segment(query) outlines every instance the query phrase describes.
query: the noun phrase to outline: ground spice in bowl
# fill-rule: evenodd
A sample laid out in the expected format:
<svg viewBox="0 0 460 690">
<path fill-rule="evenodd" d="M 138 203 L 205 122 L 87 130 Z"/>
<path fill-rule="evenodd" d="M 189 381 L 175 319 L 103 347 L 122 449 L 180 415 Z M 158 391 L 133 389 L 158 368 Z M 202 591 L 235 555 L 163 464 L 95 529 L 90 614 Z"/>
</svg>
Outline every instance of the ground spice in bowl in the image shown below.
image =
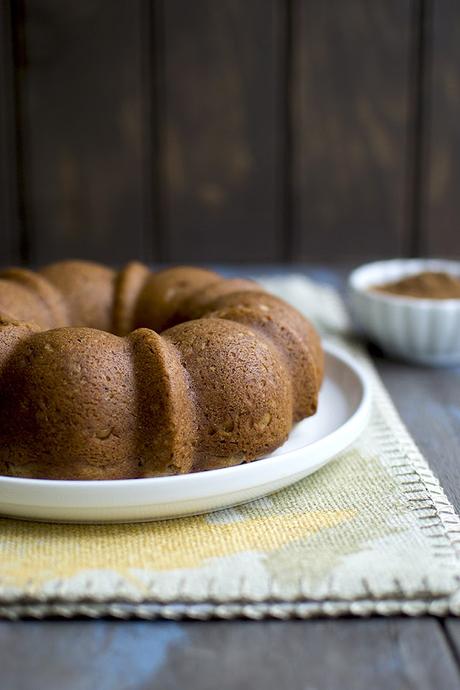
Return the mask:
<svg viewBox="0 0 460 690">
<path fill-rule="evenodd" d="M 444 299 L 460 299 L 460 278 L 444 272 L 433 272 L 427 271 L 408 276 L 396 281 L 383 284 L 371 287 L 371 290 L 393 295 L 416 298 L 441 300 Z"/>
</svg>

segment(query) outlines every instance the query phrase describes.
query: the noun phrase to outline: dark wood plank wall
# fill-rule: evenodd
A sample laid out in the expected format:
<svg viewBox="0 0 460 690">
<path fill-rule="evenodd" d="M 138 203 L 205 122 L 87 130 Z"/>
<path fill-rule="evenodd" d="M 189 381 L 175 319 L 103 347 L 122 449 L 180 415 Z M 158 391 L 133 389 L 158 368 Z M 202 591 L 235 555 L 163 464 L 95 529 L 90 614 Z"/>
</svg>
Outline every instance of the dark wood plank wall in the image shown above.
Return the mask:
<svg viewBox="0 0 460 690">
<path fill-rule="evenodd" d="M 431 37 L 432 52 L 431 73 L 427 75 L 426 91 L 427 125 L 425 200 L 423 232 L 424 250 L 431 255 L 458 255 L 460 251 L 460 55 L 460 3 L 456 0 L 438 0 L 432 6 Z"/>
<path fill-rule="evenodd" d="M 410 98 L 411 32 L 412 27 L 411 0 L 387 0 L 383 3 L 364 0 L 331 0 L 324 2 L 302 0 L 294 4 L 295 12 L 293 25 L 294 75 L 293 91 L 294 247 L 294 257 L 329 260 L 332 252 L 338 257 L 401 255 L 405 249 L 407 224 L 406 210 L 407 193 L 408 122 L 412 115 Z"/>
<path fill-rule="evenodd" d="M 14 69 L 11 9 L 9 3 L 0 0 L 0 261 L 16 263 L 20 260 L 21 231 L 19 221 L 19 208 L 17 192 L 18 188 L 17 182 L 18 176 L 16 152 Z"/>
<path fill-rule="evenodd" d="M 108 254 L 111 261 L 120 261 L 141 254 L 144 217 L 143 188 L 144 125 L 143 116 L 141 25 L 140 1 L 94 0 L 90 3 L 52 0 L 23 0 L 14 6 L 22 8 L 15 15 L 15 28 L 23 27 L 20 36 L 25 44 L 19 48 L 24 60 L 17 67 L 19 98 L 18 121 L 22 138 L 25 220 L 29 236 L 30 259 L 39 263 L 68 255 L 104 260 Z"/>
<path fill-rule="evenodd" d="M 456 229 L 460 159 L 460 4 L 455 0 L 346 0 L 223 0 L 217 3 L 210 0 L 94 0 L 88 4 L 71 0 L 0 0 L 0 218 L 1 228 L 0 261 L 41 263 L 70 255 L 120 263 L 132 258 L 171 262 L 260 262 L 355 259 L 420 252 L 430 254 L 460 254 L 460 237 Z"/>
<path fill-rule="evenodd" d="M 280 179 L 283 123 L 280 105 L 283 97 L 281 68 L 284 51 L 284 17 L 282 4 L 276 0 L 196 0 L 188 4 L 181 0 L 166 0 L 163 14 L 164 81 L 162 85 L 163 107 L 161 134 L 163 145 L 162 168 L 164 200 L 164 259 L 175 261 L 277 261 L 281 251 Z"/>
</svg>

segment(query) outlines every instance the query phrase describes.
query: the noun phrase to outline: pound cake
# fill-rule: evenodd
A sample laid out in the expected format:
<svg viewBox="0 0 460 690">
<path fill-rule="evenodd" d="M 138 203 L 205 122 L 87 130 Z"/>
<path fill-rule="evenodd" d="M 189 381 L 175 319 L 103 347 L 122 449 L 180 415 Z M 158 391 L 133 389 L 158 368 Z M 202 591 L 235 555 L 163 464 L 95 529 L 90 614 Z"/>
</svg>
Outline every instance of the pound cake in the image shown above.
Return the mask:
<svg viewBox="0 0 460 690">
<path fill-rule="evenodd" d="M 50 265 L 37 272 L 16 268 L 0 271 L 0 473 L 12 476 L 75 480 L 121 479 L 171 475 L 230 466 L 257 459 L 279 447 L 286 439 L 294 423 L 315 413 L 323 374 L 323 353 L 318 335 L 311 324 L 290 305 L 263 290 L 256 282 L 240 279 L 225 279 L 211 271 L 190 267 L 179 267 L 153 272 L 140 263 L 131 263 L 118 272 L 91 262 L 67 261 Z"/>
</svg>

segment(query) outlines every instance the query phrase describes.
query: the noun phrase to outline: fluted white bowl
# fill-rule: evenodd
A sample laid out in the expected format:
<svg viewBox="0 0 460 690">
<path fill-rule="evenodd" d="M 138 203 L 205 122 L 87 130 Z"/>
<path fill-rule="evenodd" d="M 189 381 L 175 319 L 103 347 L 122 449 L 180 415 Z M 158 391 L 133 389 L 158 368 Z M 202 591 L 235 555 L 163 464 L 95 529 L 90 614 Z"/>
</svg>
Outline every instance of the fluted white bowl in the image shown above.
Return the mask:
<svg viewBox="0 0 460 690">
<path fill-rule="evenodd" d="M 395 281 L 411 275 L 426 271 L 441 271 L 460 277 L 460 262 L 436 259 L 396 259 L 366 264 L 353 271 L 349 279 L 351 306 L 354 317 L 370 339 L 379 345 L 387 353 L 402 359 L 432 366 L 451 366 L 460 364 L 460 299 L 431 299 L 406 297 L 370 290 L 375 286 Z"/>
</svg>

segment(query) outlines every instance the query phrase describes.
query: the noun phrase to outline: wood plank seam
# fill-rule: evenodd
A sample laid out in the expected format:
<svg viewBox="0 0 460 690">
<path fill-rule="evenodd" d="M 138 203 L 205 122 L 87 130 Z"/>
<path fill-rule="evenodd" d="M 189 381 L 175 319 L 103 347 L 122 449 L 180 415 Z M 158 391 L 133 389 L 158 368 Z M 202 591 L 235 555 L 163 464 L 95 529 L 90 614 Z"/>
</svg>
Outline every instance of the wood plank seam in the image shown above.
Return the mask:
<svg viewBox="0 0 460 690">
<path fill-rule="evenodd" d="M 450 653 L 454 660 L 456 664 L 458 669 L 460 670 L 460 651 L 455 643 L 455 641 L 451 634 L 451 632 L 445 620 L 440 620 L 439 624 L 441 627 L 443 634 L 445 640 Z"/>
<path fill-rule="evenodd" d="M 144 252 L 146 262 L 165 262 L 165 237 L 167 230 L 164 202 L 165 195 L 161 161 L 164 155 L 161 132 L 165 129 L 162 120 L 164 113 L 164 86 L 163 79 L 164 75 L 163 0 L 142 0 L 143 29 L 144 93 L 146 144 L 147 152 L 145 158 L 144 180 L 145 198 L 144 239 Z"/>
<path fill-rule="evenodd" d="M 411 32 L 411 80 L 408 128 L 409 153 L 407 164 L 407 217 L 408 235 L 406 252 L 408 256 L 418 256 L 423 253 L 424 245 L 422 234 L 424 198 L 426 191 L 426 182 L 428 166 L 428 152 L 429 148 L 427 139 L 429 135 L 427 94 L 431 57 L 432 21 L 431 0 L 413 0 L 413 18 Z"/>
<path fill-rule="evenodd" d="M 4 0 L 0 6 L 0 109 L 0 144 L 2 160 L 0 162 L 1 186 L 0 193 L 0 214 L 4 244 L 1 251 L 2 261 L 16 263 L 27 259 L 27 244 L 24 232 L 20 179 L 20 134 L 17 122 L 17 75 L 16 64 L 17 48 L 13 28 L 15 14 L 20 3 L 15 4 L 10 0 Z"/>
<path fill-rule="evenodd" d="M 16 167 L 15 171 L 17 183 L 18 213 L 19 220 L 18 229 L 20 260 L 22 265 L 30 265 L 33 260 L 33 228 L 30 227 L 27 209 L 26 199 L 28 180 L 27 176 L 26 135 L 21 125 L 24 106 L 20 88 L 20 78 L 24 73 L 27 60 L 26 55 L 25 26 L 25 0 L 20 0 L 11 3 L 12 11 L 11 15 L 13 23 L 13 50 L 15 67 L 13 91 L 14 95 L 15 119 L 15 126 Z"/>
<path fill-rule="evenodd" d="M 293 168 L 294 162 L 293 150 L 294 142 L 294 126 L 293 119 L 294 115 L 293 102 L 294 93 L 293 89 L 294 77 L 293 21 L 295 16 L 294 7 L 295 0 L 281 0 L 281 4 L 284 8 L 284 20 L 285 24 L 284 31 L 284 69 L 280 70 L 284 78 L 284 90 L 280 89 L 282 101 L 281 108 L 282 112 L 281 123 L 284 129 L 284 137 L 280 137 L 284 145 L 283 158 L 283 179 L 281 183 L 283 187 L 282 201 L 283 205 L 281 236 L 281 241 L 280 255 L 286 263 L 291 263 L 296 255 L 296 248 L 294 244 L 293 212 L 294 196 L 293 186 L 294 182 L 294 172 Z"/>
</svg>

